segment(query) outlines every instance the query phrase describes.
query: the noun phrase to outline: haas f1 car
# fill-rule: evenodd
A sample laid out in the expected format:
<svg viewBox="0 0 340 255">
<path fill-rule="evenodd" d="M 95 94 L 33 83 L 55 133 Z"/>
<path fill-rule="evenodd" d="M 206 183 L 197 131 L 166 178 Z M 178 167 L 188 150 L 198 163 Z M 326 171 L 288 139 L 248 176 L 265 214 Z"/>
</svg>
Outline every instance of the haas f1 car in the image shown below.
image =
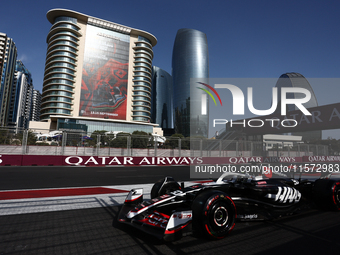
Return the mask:
<svg viewBox="0 0 340 255">
<path fill-rule="evenodd" d="M 155 183 L 151 191 L 151 200 L 143 200 L 143 189 L 134 189 L 129 192 L 118 216 L 118 222 L 129 224 L 143 231 L 168 241 L 178 240 L 185 233 L 193 233 L 197 236 L 204 236 L 214 239 L 224 238 L 234 227 L 236 220 L 244 221 L 265 220 L 292 214 L 302 209 L 317 206 L 323 209 L 340 210 L 340 181 L 327 178 L 321 178 L 314 180 L 309 180 L 297 179 L 285 177 L 277 178 L 267 178 L 260 176 L 251 176 L 243 174 L 236 174 L 224 173 L 218 180 L 184 187 L 184 183 L 179 184 L 171 177 L 167 177 Z"/>
</svg>

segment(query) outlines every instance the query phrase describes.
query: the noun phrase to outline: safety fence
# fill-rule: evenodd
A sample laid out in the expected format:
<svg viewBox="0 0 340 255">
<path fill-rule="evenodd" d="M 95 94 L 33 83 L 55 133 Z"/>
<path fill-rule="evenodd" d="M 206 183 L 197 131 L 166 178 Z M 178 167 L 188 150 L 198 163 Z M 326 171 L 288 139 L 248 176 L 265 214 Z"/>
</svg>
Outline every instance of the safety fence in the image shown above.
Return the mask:
<svg viewBox="0 0 340 255">
<path fill-rule="evenodd" d="M 0 155 L 12 154 L 15 155 L 70 155 L 93 156 L 117 156 L 186 157 L 250 157 L 254 156 L 273 157 L 283 157 L 324 156 L 329 155 L 329 151 L 328 146 L 315 144 L 291 143 L 288 145 L 284 143 L 275 143 L 269 149 L 266 143 L 260 141 L 228 140 L 224 140 L 201 138 L 165 137 L 157 135 L 136 135 L 124 133 L 117 133 L 101 131 L 92 133 L 64 131 L 34 130 L 22 130 L 6 128 L 0 128 Z"/>
</svg>

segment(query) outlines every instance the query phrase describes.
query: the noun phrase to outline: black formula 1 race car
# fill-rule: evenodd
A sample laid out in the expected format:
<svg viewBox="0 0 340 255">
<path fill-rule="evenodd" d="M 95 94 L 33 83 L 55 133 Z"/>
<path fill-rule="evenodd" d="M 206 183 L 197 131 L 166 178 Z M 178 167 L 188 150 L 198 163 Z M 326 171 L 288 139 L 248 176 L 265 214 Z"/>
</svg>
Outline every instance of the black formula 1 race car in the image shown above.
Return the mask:
<svg viewBox="0 0 340 255">
<path fill-rule="evenodd" d="M 251 176 L 244 174 L 235 174 L 225 173 L 217 180 L 184 187 L 184 183 L 179 184 L 171 177 L 167 177 L 155 183 L 151 191 L 151 200 L 143 201 L 143 189 L 134 189 L 129 192 L 118 216 L 118 222 L 129 224 L 143 231 L 168 241 L 178 240 L 185 233 L 193 233 L 198 236 L 204 235 L 213 239 L 222 239 L 234 228 L 235 220 L 248 221 L 271 219 L 292 214 L 302 209 L 317 206 L 323 209 L 340 210 L 340 181 L 328 178 L 319 178 L 315 180 L 310 180 L 299 178 L 295 179 L 286 177 L 274 178 L 265 178 L 261 176 Z"/>
</svg>

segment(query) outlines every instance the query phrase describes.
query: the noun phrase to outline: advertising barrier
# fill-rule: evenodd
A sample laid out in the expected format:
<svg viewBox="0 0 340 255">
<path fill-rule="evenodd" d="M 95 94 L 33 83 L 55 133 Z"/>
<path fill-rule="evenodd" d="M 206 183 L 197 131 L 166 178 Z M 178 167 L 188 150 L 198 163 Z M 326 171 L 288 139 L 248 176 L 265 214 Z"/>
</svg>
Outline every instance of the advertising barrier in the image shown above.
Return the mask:
<svg viewBox="0 0 340 255">
<path fill-rule="evenodd" d="M 0 166 L 139 166 L 156 165 L 160 166 L 179 165 L 216 165 L 231 164 L 235 165 L 242 164 L 268 164 L 275 163 L 286 164 L 318 162 L 340 162 L 340 156 L 314 156 L 292 157 L 256 157 L 258 156 L 250 157 L 152 157 L 112 156 L 64 156 L 58 155 L 54 156 L 50 155 L 0 155 Z"/>
</svg>

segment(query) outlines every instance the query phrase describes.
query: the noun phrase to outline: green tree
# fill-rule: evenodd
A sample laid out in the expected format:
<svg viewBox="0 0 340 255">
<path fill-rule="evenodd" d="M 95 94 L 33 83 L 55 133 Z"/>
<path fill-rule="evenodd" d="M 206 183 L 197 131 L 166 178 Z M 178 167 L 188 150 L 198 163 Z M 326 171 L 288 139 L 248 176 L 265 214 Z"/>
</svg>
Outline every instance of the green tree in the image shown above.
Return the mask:
<svg viewBox="0 0 340 255">
<path fill-rule="evenodd" d="M 91 135 L 91 140 L 89 140 L 89 143 L 90 145 L 95 147 L 99 145 L 100 142 L 100 147 L 108 147 L 110 142 L 109 138 L 105 133 L 109 132 L 105 130 L 95 130 Z M 100 135 L 100 141 L 98 141 L 98 135 Z"/>
<path fill-rule="evenodd" d="M 166 147 L 164 148 L 172 148 L 170 149 L 178 148 L 178 140 L 181 139 L 181 140 L 185 138 L 184 137 L 182 134 L 175 134 L 171 135 L 171 137 L 167 139 L 164 146 Z"/>
<path fill-rule="evenodd" d="M 0 129 L 0 144 L 10 144 L 9 133 L 9 131 L 5 129 L 1 128 Z"/>
<path fill-rule="evenodd" d="M 37 138 L 35 134 L 30 130 L 28 131 L 27 144 L 28 145 L 35 145 L 37 140 Z"/>
<path fill-rule="evenodd" d="M 147 148 L 150 143 L 150 139 L 153 137 L 149 135 L 149 134 L 143 131 L 134 131 L 132 134 L 131 143 L 131 147 L 134 148 Z"/>
<path fill-rule="evenodd" d="M 27 133 L 27 145 L 36 145 L 37 138 L 35 134 L 30 130 Z M 18 139 L 21 141 L 21 145 L 24 137 L 24 132 L 21 132 L 17 134 L 16 137 Z"/>
<path fill-rule="evenodd" d="M 313 144 L 321 144 L 328 147 L 329 153 L 331 155 L 339 155 L 340 153 L 340 139 L 337 140 L 331 137 L 326 138 L 328 139 L 319 140 L 315 140 L 310 143 Z"/>
<path fill-rule="evenodd" d="M 131 134 L 127 133 L 121 132 L 122 133 L 118 133 L 115 138 L 111 138 L 110 147 L 119 148 L 127 148 L 127 140 L 130 135 Z"/>
</svg>

